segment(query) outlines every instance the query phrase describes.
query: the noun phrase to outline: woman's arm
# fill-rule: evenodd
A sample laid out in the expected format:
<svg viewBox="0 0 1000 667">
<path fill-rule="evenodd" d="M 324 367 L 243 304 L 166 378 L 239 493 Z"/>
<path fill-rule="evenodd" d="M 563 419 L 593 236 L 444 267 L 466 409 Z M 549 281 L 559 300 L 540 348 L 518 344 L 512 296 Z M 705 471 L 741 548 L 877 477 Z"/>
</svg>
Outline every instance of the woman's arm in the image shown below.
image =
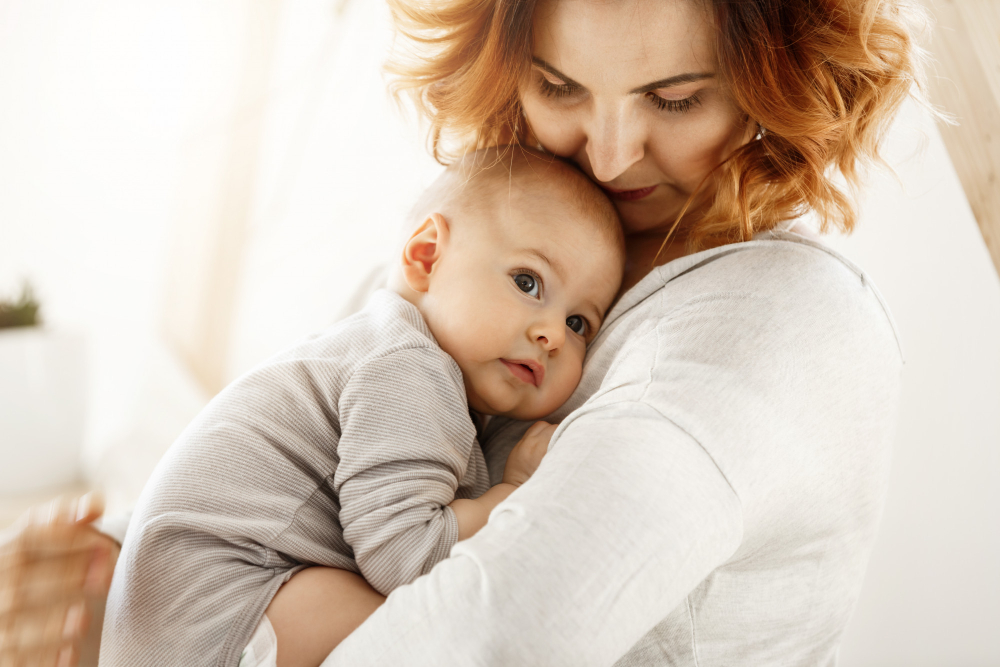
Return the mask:
<svg viewBox="0 0 1000 667">
<path fill-rule="evenodd" d="M 755 647 L 798 639 L 799 656 L 831 651 L 855 600 L 883 502 L 901 362 L 893 327 L 869 280 L 822 248 L 798 242 L 748 244 L 722 252 L 649 294 L 609 327 L 589 353 L 583 381 L 601 388 L 563 422 L 535 476 L 498 507 L 487 526 L 421 579 L 397 592 L 329 657 L 324 666 L 385 664 L 432 665 L 540 664 L 544 665 L 610 665 L 669 615 L 674 631 L 690 627 L 711 600 L 715 615 L 703 631 L 729 630 L 731 641 L 718 649 L 726 665 Z M 744 561 L 722 570 L 741 547 L 757 569 L 743 578 Z M 671 636 L 654 648 L 697 645 L 687 634 L 681 644 Z M 773 594 L 792 586 L 796 595 Z M 683 602 L 697 588 L 690 607 Z"/>
<path fill-rule="evenodd" d="M 452 556 L 410 586 L 400 589 L 326 660 L 325 666 L 399 664 L 417 665 L 482 664 L 608 665 L 622 655 L 738 547 L 742 529 L 739 500 L 708 454 L 693 439 L 647 405 L 630 401 L 576 414 L 556 434 L 557 441 L 533 477 L 505 502 L 476 536 L 456 546 Z"/>
</svg>

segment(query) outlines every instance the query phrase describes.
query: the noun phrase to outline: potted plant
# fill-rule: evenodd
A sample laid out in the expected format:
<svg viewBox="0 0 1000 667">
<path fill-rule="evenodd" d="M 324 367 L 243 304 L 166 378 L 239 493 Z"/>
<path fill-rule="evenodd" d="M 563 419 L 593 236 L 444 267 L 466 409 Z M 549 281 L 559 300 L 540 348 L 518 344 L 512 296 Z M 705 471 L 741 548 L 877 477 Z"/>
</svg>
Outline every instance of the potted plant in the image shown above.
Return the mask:
<svg viewBox="0 0 1000 667">
<path fill-rule="evenodd" d="M 83 337 L 41 325 L 39 305 L 30 286 L 25 284 L 18 298 L 7 300 L 0 299 L 0 495 L 14 495 L 66 484 L 77 479 L 85 413 L 85 347 Z"/>
</svg>

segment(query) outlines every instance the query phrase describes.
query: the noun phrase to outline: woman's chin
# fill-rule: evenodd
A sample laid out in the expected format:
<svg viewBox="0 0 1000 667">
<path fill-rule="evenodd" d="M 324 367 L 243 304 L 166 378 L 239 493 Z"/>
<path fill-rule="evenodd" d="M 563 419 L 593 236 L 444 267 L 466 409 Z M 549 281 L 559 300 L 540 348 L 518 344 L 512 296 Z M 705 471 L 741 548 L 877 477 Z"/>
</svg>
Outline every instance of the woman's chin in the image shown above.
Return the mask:
<svg viewBox="0 0 1000 667">
<path fill-rule="evenodd" d="M 673 221 L 673 216 L 664 216 L 663 207 L 632 203 L 622 203 L 617 206 L 625 235 L 641 234 L 656 231 L 667 232 Z"/>
</svg>

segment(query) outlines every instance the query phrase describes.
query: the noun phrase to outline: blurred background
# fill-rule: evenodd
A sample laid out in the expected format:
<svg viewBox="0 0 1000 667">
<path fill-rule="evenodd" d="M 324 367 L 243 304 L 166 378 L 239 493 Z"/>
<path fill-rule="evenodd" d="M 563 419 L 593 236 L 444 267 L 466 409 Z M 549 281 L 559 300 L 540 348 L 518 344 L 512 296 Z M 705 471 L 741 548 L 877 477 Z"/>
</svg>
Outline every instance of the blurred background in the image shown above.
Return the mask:
<svg viewBox="0 0 1000 667">
<path fill-rule="evenodd" d="M 42 325 L 0 328 L 0 529 L 24 508 L 56 494 L 100 487 L 113 514 L 131 506 L 158 458 L 214 393 L 261 360 L 335 320 L 358 285 L 385 259 L 404 213 L 440 169 L 425 150 L 423 131 L 412 114 L 400 113 L 387 96 L 380 68 L 393 40 L 386 7 L 370 0 L 0 0 L 0 300 L 18 301 L 26 280 L 33 288 Z M 856 234 L 827 241 L 871 274 L 896 316 L 907 359 L 890 497 L 861 600 L 841 652 L 841 665 L 1000 665 L 1000 317 L 1000 282 L 940 134 L 921 109 L 908 104 L 892 131 L 887 154 L 895 173 L 876 173 L 862 196 L 862 219 Z"/>
</svg>

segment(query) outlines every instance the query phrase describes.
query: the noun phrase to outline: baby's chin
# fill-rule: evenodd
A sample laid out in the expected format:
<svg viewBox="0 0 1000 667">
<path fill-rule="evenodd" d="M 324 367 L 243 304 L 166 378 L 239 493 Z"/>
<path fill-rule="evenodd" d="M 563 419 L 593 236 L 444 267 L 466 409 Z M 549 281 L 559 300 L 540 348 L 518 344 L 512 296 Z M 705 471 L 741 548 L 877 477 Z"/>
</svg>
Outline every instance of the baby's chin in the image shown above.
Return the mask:
<svg viewBox="0 0 1000 667">
<path fill-rule="evenodd" d="M 534 421 L 544 418 L 556 410 L 563 402 L 551 406 L 551 401 L 544 402 L 538 401 L 523 401 L 514 405 L 506 406 L 500 406 L 490 405 L 481 399 L 476 400 L 470 400 L 470 405 L 478 414 L 505 417 L 521 421 Z"/>
</svg>

